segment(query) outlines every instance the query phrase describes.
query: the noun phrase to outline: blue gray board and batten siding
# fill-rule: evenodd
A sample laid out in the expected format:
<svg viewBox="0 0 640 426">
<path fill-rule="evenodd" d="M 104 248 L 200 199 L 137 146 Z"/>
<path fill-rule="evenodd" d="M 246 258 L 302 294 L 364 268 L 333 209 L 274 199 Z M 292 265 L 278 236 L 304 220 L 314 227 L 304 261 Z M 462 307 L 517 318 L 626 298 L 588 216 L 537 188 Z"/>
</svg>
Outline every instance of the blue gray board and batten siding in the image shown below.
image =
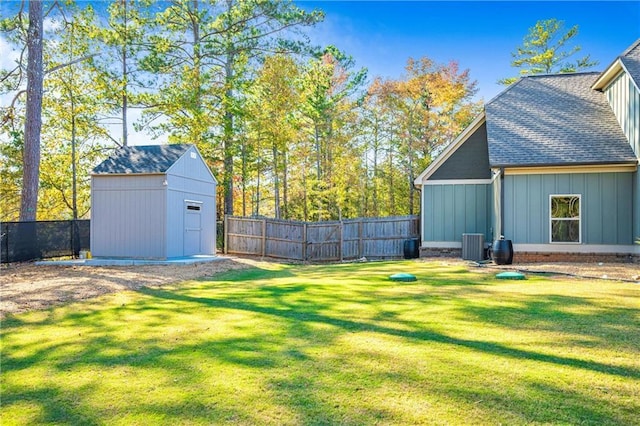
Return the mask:
<svg viewBox="0 0 640 426">
<path fill-rule="evenodd" d="M 623 131 L 630 142 L 632 148 L 638 158 L 640 158 L 640 92 L 632 80 L 629 74 L 622 72 L 605 88 L 604 92 L 611 107 Z M 633 207 L 633 234 L 636 238 L 640 238 L 640 172 L 636 172 L 633 191 L 635 200 L 637 200 L 637 204 Z"/>
<path fill-rule="evenodd" d="M 550 236 L 549 228 L 550 224 L 549 202 L 551 194 L 580 194 L 582 215 L 581 224 L 582 244 L 597 245 L 633 245 L 632 236 L 633 223 L 631 215 L 632 207 L 632 199 L 628 196 L 632 191 L 634 173 L 574 173 L 576 174 L 508 175 L 504 177 L 504 233 L 519 244 L 548 244 Z"/>
<path fill-rule="evenodd" d="M 640 253 L 640 246 L 634 245 L 634 239 L 640 237 L 640 173 L 637 168 L 640 157 L 640 40 L 638 40 L 602 73 L 580 73 L 523 77 L 485 105 L 484 110 L 414 182 L 422 188 L 423 219 L 422 226 L 423 247 L 442 248 L 460 247 L 463 233 L 484 232 L 486 240 L 496 239 L 500 234 L 513 241 L 515 250 L 525 252 L 608 253 Z M 580 195 L 581 233 L 580 243 L 551 243 L 550 238 L 550 195 Z"/>
<path fill-rule="evenodd" d="M 492 196 L 489 184 L 438 184 L 436 185 L 424 185 L 422 189 L 423 203 L 423 212 L 422 237 L 423 245 L 428 246 L 428 242 L 447 242 L 456 243 L 455 247 L 461 247 L 462 233 L 481 233 L 485 235 L 485 241 L 489 241 L 491 237 L 490 230 L 490 208 Z"/>
<path fill-rule="evenodd" d="M 216 181 L 195 147 L 190 145 L 171 145 L 152 147 L 126 147 L 94 169 L 92 177 L 91 252 L 94 257 L 166 259 L 199 254 L 215 254 L 216 229 L 215 224 L 215 207 Z M 185 221 L 192 216 L 198 220 L 199 231 L 188 231 Z M 190 232 L 200 233 L 196 240 L 191 244 Z M 189 204 L 198 206 L 199 210 L 186 210 Z"/>
<path fill-rule="evenodd" d="M 486 124 L 482 124 L 428 179 L 422 187 L 422 204 L 423 208 L 422 241 L 450 242 L 457 246 L 462 243 L 462 233 L 481 233 L 485 235 L 485 241 L 492 239 L 490 218 L 492 209 L 491 204 L 492 196 L 489 182 L 491 175 L 487 154 Z"/>
</svg>

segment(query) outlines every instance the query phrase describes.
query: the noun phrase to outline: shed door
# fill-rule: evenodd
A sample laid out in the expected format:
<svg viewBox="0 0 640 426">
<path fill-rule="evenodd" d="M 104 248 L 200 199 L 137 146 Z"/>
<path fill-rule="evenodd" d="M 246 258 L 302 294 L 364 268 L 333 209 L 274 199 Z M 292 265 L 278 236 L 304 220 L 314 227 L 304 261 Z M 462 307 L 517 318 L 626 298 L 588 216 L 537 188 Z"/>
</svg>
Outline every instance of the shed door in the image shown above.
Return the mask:
<svg viewBox="0 0 640 426">
<path fill-rule="evenodd" d="M 196 201 L 185 200 L 184 217 L 184 223 L 185 227 L 184 236 L 184 255 L 186 256 L 198 254 L 202 254 L 201 245 L 201 216 L 202 202 Z"/>
</svg>

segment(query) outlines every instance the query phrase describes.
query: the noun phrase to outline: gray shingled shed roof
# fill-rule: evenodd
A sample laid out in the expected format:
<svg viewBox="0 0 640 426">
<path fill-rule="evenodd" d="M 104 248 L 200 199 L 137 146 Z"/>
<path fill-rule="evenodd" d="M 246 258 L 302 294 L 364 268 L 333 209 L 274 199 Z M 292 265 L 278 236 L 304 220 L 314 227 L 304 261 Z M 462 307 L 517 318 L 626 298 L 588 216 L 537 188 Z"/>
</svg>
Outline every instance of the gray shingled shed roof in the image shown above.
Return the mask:
<svg viewBox="0 0 640 426">
<path fill-rule="evenodd" d="M 489 159 L 491 167 L 514 166 L 569 165 L 636 163 L 637 159 L 603 94 L 591 88 L 599 73 L 578 73 L 524 77 L 485 106 L 486 113 Z"/>
<path fill-rule="evenodd" d="M 93 174 L 143 174 L 164 173 L 193 145 L 187 144 L 174 144 L 168 145 L 132 146 L 123 147 L 115 151 L 113 155 L 101 163 L 93 169 Z"/>
<path fill-rule="evenodd" d="M 624 65 L 628 72 L 630 76 L 635 82 L 637 86 L 640 86 L 640 38 L 628 49 L 621 55 L 620 60 Z"/>
</svg>

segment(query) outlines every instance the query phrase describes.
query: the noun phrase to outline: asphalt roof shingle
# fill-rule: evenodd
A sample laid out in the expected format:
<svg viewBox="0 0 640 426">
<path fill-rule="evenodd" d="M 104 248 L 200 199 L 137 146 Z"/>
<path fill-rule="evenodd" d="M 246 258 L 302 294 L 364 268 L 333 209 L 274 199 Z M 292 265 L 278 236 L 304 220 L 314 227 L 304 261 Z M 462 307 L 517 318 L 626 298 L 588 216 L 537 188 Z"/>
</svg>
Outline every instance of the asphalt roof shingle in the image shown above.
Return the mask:
<svg viewBox="0 0 640 426">
<path fill-rule="evenodd" d="M 637 159 L 603 93 L 590 89 L 599 73 L 575 73 L 524 77 L 486 105 L 486 113 L 489 159 L 491 167 L 514 166 L 567 165 L 634 163 Z"/>
<path fill-rule="evenodd" d="M 640 38 L 626 51 L 621 55 L 620 60 L 624 65 L 628 72 L 630 76 L 635 82 L 637 86 L 640 86 Z"/>
<path fill-rule="evenodd" d="M 137 174 L 164 173 L 193 145 L 187 144 L 173 144 L 167 145 L 131 146 L 123 147 L 115 151 L 114 154 L 105 160 L 93 169 L 93 174 Z"/>
</svg>

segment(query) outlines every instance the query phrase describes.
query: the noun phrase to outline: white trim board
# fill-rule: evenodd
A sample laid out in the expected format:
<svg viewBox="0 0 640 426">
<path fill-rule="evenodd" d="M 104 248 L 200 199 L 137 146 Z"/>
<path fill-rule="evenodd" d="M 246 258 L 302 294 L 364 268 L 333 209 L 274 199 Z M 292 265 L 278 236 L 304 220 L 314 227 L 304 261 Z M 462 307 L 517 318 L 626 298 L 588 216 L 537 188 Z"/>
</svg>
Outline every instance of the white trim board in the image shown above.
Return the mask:
<svg viewBox="0 0 640 426">
<path fill-rule="evenodd" d="M 461 242 L 453 241 L 423 241 L 421 247 L 424 248 L 441 248 L 445 249 L 458 248 L 462 248 L 462 244 Z"/>
<path fill-rule="evenodd" d="M 596 253 L 607 253 L 612 254 L 616 253 L 631 254 L 640 254 L 640 245 L 610 245 L 588 244 L 563 244 L 555 243 L 553 244 L 513 244 L 514 253 L 523 252 L 559 253 L 587 253 L 591 254 Z"/>
<path fill-rule="evenodd" d="M 562 166 L 535 166 L 505 167 L 504 173 L 508 176 L 517 175 L 544 175 L 551 174 L 602 173 L 625 172 L 633 173 L 637 170 L 638 164 L 627 164 L 598 165 Z"/>
<path fill-rule="evenodd" d="M 632 77 L 623 61 L 618 56 L 614 61 L 600 76 L 592 86 L 592 89 L 597 90 L 603 91 L 607 89 L 613 80 L 614 80 L 623 72 L 630 76 L 630 80 L 639 92 L 640 88 L 638 84 Z"/>
<path fill-rule="evenodd" d="M 491 184 L 493 181 L 493 179 L 453 179 L 449 180 L 431 180 L 423 182 L 423 186 L 434 185 L 453 185 L 476 184 Z"/>
</svg>

